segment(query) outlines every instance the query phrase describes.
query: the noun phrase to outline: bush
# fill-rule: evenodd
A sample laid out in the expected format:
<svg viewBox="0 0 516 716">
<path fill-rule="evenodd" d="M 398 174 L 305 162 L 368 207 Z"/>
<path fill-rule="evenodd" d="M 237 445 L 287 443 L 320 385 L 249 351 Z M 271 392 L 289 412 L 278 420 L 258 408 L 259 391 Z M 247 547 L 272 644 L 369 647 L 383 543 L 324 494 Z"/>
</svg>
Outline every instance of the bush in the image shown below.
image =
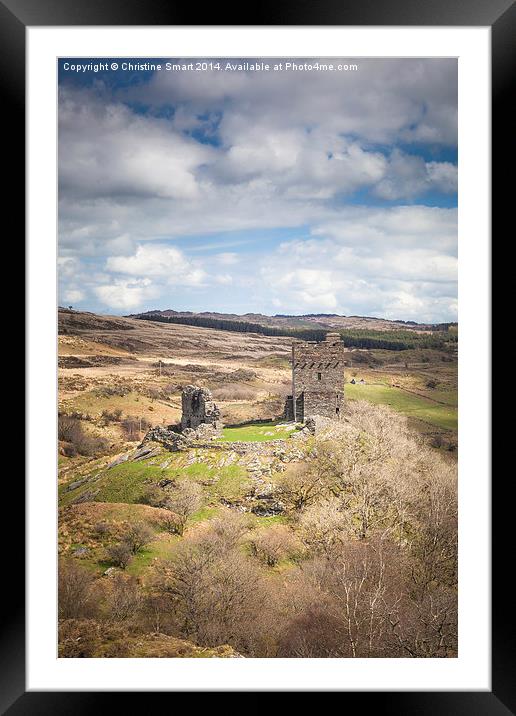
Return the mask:
<svg viewBox="0 0 516 716">
<path fill-rule="evenodd" d="M 58 440 L 72 443 L 72 444 L 79 440 L 83 437 L 83 429 L 78 418 L 66 415 L 60 415 L 58 419 Z"/>
<path fill-rule="evenodd" d="M 85 618 L 95 613 L 96 609 L 95 603 L 93 597 L 93 592 L 94 578 L 92 574 L 82 567 L 72 562 L 66 562 L 62 561 L 59 565 L 58 576 L 58 610 L 60 618 L 68 619 Z"/>
<path fill-rule="evenodd" d="M 87 434 L 78 418 L 66 415 L 60 415 L 58 419 L 58 439 L 69 444 L 62 448 L 65 455 L 72 457 L 78 454 L 85 456 L 91 456 L 103 453 L 107 450 L 108 444 L 105 439 Z"/>
<path fill-rule="evenodd" d="M 117 621 L 126 621 L 135 617 L 142 607 L 143 601 L 143 597 L 136 579 L 125 575 L 116 574 L 110 582 L 110 592 L 107 599 L 110 618 Z"/>
<path fill-rule="evenodd" d="M 161 389 L 153 387 L 146 387 L 141 390 L 140 393 L 145 396 L 153 400 L 157 400 L 164 397 Z"/>
<path fill-rule="evenodd" d="M 175 514 L 177 518 L 177 526 L 176 533 L 182 536 L 189 516 L 197 511 L 201 507 L 202 489 L 196 482 L 183 481 L 172 488 L 169 499 L 165 502 L 164 507 Z"/>
<path fill-rule="evenodd" d="M 234 383 L 229 384 L 221 387 L 214 390 L 213 393 L 214 398 L 222 401 L 241 400 L 254 400 L 256 397 L 256 391 L 247 386 Z"/>
<path fill-rule="evenodd" d="M 113 386 L 102 386 L 94 390 L 93 394 L 98 397 L 112 397 L 114 396 L 123 397 L 131 392 L 131 388 L 127 385 L 115 385 Z"/>
<path fill-rule="evenodd" d="M 129 656 L 129 635 L 127 627 L 119 622 L 115 623 L 102 622 L 92 619 L 82 620 L 69 619 L 60 621 L 59 628 L 59 658 L 92 658 L 125 657 Z"/>
<path fill-rule="evenodd" d="M 108 522 L 101 520 L 94 525 L 94 531 L 97 536 L 101 538 L 107 536 L 111 533 L 111 528 Z"/>
<path fill-rule="evenodd" d="M 147 524 L 142 522 L 139 522 L 132 525 L 125 537 L 124 541 L 129 547 L 132 553 L 135 554 L 153 539 L 154 534 Z"/>
<path fill-rule="evenodd" d="M 280 561 L 288 557 L 292 557 L 300 552 L 300 545 L 290 529 L 283 525 L 276 525 L 268 529 L 259 530 L 251 541 L 251 547 L 254 554 L 263 562 L 268 566 L 273 567 Z"/>
<path fill-rule="evenodd" d="M 125 569 L 129 564 L 132 558 L 133 553 L 128 543 L 124 541 L 110 546 L 106 550 L 109 561 L 115 566 Z"/>
<path fill-rule="evenodd" d="M 101 420 L 104 425 L 107 425 L 114 422 L 120 422 L 122 414 L 122 410 L 120 409 L 109 411 L 104 409 L 101 415 Z"/>
<path fill-rule="evenodd" d="M 141 437 L 141 433 L 146 432 L 151 427 L 151 423 L 144 417 L 132 416 L 128 416 L 120 423 L 125 436 L 128 441 L 139 441 Z"/>
</svg>

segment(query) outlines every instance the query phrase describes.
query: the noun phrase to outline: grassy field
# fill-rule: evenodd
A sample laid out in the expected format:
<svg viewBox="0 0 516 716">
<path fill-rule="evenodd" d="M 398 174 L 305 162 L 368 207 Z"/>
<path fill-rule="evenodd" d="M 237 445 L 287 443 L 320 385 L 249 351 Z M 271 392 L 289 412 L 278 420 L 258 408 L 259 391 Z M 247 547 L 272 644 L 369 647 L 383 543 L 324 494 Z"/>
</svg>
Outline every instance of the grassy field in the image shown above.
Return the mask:
<svg viewBox="0 0 516 716">
<path fill-rule="evenodd" d="M 254 423 L 232 428 L 223 428 L 223 432 L 222 437 L 217 440 L 223 442 L 234 441 L 245 441 L 260 442 L 287 438 L 293 431 L 297 429 L 296 427 L 279 422 L 273 422 L 269 423 Z"/>
<path fill-rule="evenodd" d="M 457 407 L 451 404 L 453 397 L 450 393 L 440 393 L 438 399 L 443 402 L 437 402 L 428 398 L 408 392 L 400 388 L 381 384 L 345 384 L 345 398 L 352 400 L 366 400 L 372 403 L 388 405 L 393 409 L 409 417 L 413 417 L 441 428 L 451 430 L 457 430 Z M 443 397 L 450 402 L 445 405 Z"/>
<path fill-rule="evenodd" d="M 124 462 L 97 474 L 93 480 L 86 482 L 72 491 L 68 491 L 67 486 L 70 482 L 64 483 L 60 486 L 60 505 L 65 506 L 70 504 L 84 493 L 95 490 L 94 498 L 96 502 L 121 503 L 136 503 L 142 501 L 150 486 L 166 478 L 173 481 L 190 479 L 205 485 L 207 499 L 216 503 L 222 498 L 228 500 L 237 499 L 246 493 L 249 488 L 249 481 L 246 469 L 238 464 L 225 465 L 220 463 L 221 457 L 219 453 L 204 451 L 203 462 L 196 462 L 186 465 L 184 455 L 175 454 L 166 461 L 145 460 L 134 462 Z"/>
</svg>

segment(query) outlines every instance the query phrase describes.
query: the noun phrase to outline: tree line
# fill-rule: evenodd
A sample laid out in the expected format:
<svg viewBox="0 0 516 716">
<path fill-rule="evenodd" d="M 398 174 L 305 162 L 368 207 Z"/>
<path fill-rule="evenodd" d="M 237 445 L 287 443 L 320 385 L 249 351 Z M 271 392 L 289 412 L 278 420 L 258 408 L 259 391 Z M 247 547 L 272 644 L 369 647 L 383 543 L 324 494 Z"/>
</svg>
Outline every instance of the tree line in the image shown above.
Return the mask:
<svg viewBox="0 0 516 716">
<path fill-rule="evenodd" d="M 379 349 L 397 351 L 420 348 L 430 348 L 444 351 L 458 340 L 456 333 L 448 333 L 444 331 L 432 332 L 422 334 L 409 330 L 401 330 L 384 331 L 364 329 L 342 329 L 338 331 L 345 346 L 350 348 Z M 284 327 L 273 327 L 247 321 L 239 321 L 201 316 L 164 316 L 157 314 L 134 316 L 139 320 L 178 324 L 211 329 L 245 333 L 257 333 L 265 336 L 276 337 L 288 337 L 306 341 L 313 341 L 320 342 L 324 340 L 328 331 L 327 329 L 299 329 Z"/>
</svg>

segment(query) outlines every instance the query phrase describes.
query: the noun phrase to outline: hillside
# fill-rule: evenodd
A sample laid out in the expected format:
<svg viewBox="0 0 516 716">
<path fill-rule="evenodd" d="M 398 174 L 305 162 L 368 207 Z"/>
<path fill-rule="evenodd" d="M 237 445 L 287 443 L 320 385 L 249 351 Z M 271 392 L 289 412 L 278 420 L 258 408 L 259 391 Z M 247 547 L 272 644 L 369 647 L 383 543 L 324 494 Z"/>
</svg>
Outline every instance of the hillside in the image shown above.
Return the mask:
<svg viewBox="0 0 516 716">
<path fill-rule="evenodd" d="M 62 410 L 88 415 L 99 421 L 103 411 L 117 411 L 153 423 L 170 423 L 178 420 L 181 386 L 190 383 L 199 384 L 213 391 L 227 424 L 256 419 L 271 419 L 280 415 L 284 399 L 290 388 L 289 358 L 293 338 L 229 331 L 84 313 L 61 309 L 59 313 L 59 351 L 60 405 Z M 421 418 L 419 428 L 430 433 L 436 428 L 454 428 L 456 424 L 456 351 L 423 348 L 399 351 L 349 349 L 346 372 L 348 397 L 389 404 L 415 420 Z M 109 439 L 122 436 L 119 426 L 114 422 L 102 428 Z M 349 384 L 353 378 L 366 380 L 366 385 Z"/>
<path fill-rule="evenodd" d="M 59 310 L 59 467 L 60 655 L 64 657 L 131 657 L 228 658 L 255 656 L 361 656 L 453 656 L 455 652 L 455 570 L 454 563 L 457 396 L 456 354 L 427 348 L 400 351 L 348 349 L 346 353 L 345 382 L 346 420 L 318 436 L 280 419 L 290 384 L 291 337 L 277 337 Z M 379 639 L 336 641 L 332 635 L 346 633 L 341 609 L 344 560 L 358 572 L 367 564 L 366 592 L 355 597 L 364 606 L 384 575 L 404 631 Z M 191 443 L 174 452 L 158 441 L 142 442 L 149 427 L 173 424 L 180 418 L 182 386 L 193 383 L 211 390 L 227 427 L 210 445 Z M 449 562 L 427 565 L 433 556 L 436 518 Z M 377 562 L 379 533 L 393 536 L 382 546 L 396 572 Z M 374 635 L 380 634 L 393 615 L 381 611 L 374 615 Z M 428 607 L 432 604 L 443 605 L 437 611 L 441 639 L 436 641 Z M 427 571 L 432 571 L 431 588 L 411 583 Z M 422 648 L 416 634 L 429 629 Z M 331 555 L 332 570 L 320 571 Z"/>
<path fill-rule="evenodd" d="M 445 324 L 434 325 L 373 317 L 351 316 L 344 316 L 336 314 L 314 314 L 290 315 L 278 314 L 271 316 L 258 313 L 234 314 L 229 314 L 214 312 L 203 312 L 177 311 L 170 309 L 164 310 L 152 310 L 132 315 L 128 317 L 144 318 L 153 316 L 170 317 L 180 317 L 191 318 L 196 316 L 218 320 L 228 320 L 238 322 L 247 322 L 269 327 L 303 329 L 317 328 L 324 329 L 352 329 L 381 331 L 402 330 L 429 331 L 437 329 Z"/>
</svg>

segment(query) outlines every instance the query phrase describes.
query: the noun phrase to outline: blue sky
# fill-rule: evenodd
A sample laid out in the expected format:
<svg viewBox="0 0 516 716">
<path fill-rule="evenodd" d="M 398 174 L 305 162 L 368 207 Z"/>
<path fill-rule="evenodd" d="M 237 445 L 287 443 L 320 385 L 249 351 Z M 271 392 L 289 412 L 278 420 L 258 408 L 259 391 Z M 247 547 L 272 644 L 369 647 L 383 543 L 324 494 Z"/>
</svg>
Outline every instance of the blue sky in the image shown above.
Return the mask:
<svg viewBox="0 0 516 716">
<path fill-rule="evenodd" d="M 139 58 L 133 62 L 162 64 L 161 71 L 127 71 L 106 69 L 97 73 L 88 64 L 113 63 L 113 58 L 59 60 L 59 304 L 103 313 L 124 314 L 155 308 L 200 311 L 286 313 L 330 312 L 424 321 L 445 321 L 457 319 L 457 62 L 452 59 L 359 59 L 356 72 L 229 71 L 224 69 L 198 72 L 164 70 L 166 60 Z M 65 68 L 67 63 L 81 65 L 79 73 Z M 267 59 L 271 69 L 280 60 Z"/>
</svg>

